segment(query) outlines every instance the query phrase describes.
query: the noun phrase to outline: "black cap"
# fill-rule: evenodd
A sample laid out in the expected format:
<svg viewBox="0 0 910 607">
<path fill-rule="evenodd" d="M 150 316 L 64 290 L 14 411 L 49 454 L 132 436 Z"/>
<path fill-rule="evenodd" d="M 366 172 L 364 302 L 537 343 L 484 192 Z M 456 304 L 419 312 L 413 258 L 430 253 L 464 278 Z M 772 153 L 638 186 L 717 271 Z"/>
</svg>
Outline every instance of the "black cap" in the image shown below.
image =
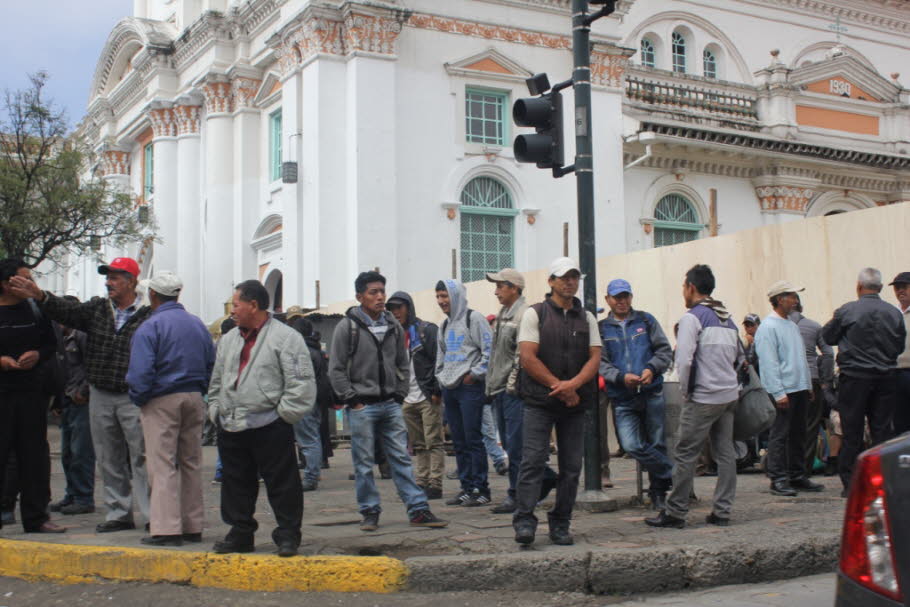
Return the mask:
<svg viewBox="0 0 910 607">
<path fill-rule="evenodd" d="M 897 284 L 910 284 L 910 272 L 900 272 L 889 285 L 890 286 Z"/>
</svg>

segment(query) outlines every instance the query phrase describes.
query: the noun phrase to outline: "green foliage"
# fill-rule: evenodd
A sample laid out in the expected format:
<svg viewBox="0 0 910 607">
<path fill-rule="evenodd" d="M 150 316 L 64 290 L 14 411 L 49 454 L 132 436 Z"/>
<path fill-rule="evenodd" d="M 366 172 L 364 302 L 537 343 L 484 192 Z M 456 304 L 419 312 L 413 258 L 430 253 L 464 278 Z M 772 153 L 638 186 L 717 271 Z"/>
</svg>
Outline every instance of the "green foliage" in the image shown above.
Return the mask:
<svg viewBox="0 0 910 607">
<path fill-rule="evenodd" d="M 110 245 L 120 246 L 152 237 L 154 227 L 140 224 L 135 202 L 130 195 L 117 191 L 104 179 L 95 176 L 96 160 L 91 150 L 77 137 L 67 135 L 67 120 L 65 114 L 41 96 L 48 77 L 43 72 L 30 76 L 31 86 L 24 90 L 5 93 L 6 118 L 0 121 L 0 257 L 19 257 L 33 267 L 45 260 L 59 260 L 65 253 L 82 254 L 91 252 L 93 238 Z"/>
</svg>

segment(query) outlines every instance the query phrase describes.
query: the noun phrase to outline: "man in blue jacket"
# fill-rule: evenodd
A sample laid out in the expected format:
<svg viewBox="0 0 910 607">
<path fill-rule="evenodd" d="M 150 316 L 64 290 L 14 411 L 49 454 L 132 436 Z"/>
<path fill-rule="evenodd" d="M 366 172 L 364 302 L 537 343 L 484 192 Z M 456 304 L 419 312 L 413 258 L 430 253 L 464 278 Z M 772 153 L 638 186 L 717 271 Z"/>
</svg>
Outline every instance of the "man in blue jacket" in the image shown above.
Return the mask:
<svg viewBox="0 0 910 607">
<path fill-rule="evenodd" d="M 141 408 L 140 414 L 146 449 L 147 468 L 151 487 L 150 512 L 150 536 L 142 538 L 141 543 L 158 546 L 180 546 L 185 541 L 200 542 L 204 518 L 201 470 L 201 440 L 205 411 L 202 395 L 207 391 L 215 356 L 211 335 L 200 319 L 188 313 L 177 300 L 182 287 L 182 281 L 174 273 L 164 272 L 142 283 L 147 287 L 152 314 L 138 329 L 132 341 L 130 364 L 126 377 L 130 399 Z"/>
<path fill-rule="evenodd" d="M 600 372 L 615 411 L 616 429 L 621 446 L 648 471 L 650 484 L 649 493 L 653 509 L 664 510 L 666 503 L 666 495 L 672 484 L 672 464 L 667 454 L 665 439 L 665 401 L 663 393 L 663 376 L 672 360 L 673 352 L 668 340 L 656 319 L 650 314 L 632 308 L 632 287 L 625 279 L 615 279 L 609 283 L 605 299 L 612 312 L 599 325 L 603 346 L 601 355 Z"/>
</svg>

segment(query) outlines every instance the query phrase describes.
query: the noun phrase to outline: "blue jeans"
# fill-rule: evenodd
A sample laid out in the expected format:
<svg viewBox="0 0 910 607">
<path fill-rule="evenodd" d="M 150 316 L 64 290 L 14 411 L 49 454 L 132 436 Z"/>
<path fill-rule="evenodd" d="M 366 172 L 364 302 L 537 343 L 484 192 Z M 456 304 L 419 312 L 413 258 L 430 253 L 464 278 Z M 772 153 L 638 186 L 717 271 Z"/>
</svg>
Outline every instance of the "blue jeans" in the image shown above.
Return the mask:
<svg viewBox="0 0 910 607">
<path fill-rule="evenodd" d="M 67 399 L 61 418 L 61 441 L 62 463 L 66 480 L 65 501 L 86 505 L 94 505 L 95 456 L 89 420 L 89 409 L 87 404 L 77 405 Z"/>
<path fill-rule="evenodd" d="M 639 462 L 648 473 L 652 491 L 667 491 L 672 483 L 672 464 L 667 455 L 665 436 L 665 402 L 662 390 L 644 393 L 630 400 L 613 399 L 617 435 L 623 449 Z"/>
<path fill-rule="evenodd" d="M 492 409 L 492 405 L 486 404 L 484 408 L 482 422 L 482 428 L 483 440 L 486 452 L 493 461 L 495 465 L 506 461 L 506 454 L 499 444 L 497 437 L 497 426 Z"/>
<path fill-rule="evenodd" d="M 411 459 L 407 451 L 407 433 L 400 405 L 393 401 L 369 404 L 358 410 L 348 409 L 351 434 L 351 446 L 355 477 L 356 496 L 361 514 L 381 512 L 380 497 L 373 475 L 375 442 L 379 442 L 390 466 L 391 474 L 400 498 L 405 505 L 409 515 L 428 508 L 426 494 L 416 483 L 413 474 Z M 317 466 L 322 462 L 317 459 Z"/>
<path fill-rule="evenodd" d="M 302 451 L 306 461 L 304 473 L 304 480 L 309 483 L 317 483 L 319 479 L 322 460 L 322 442 L 320 432 L 320 428 L 322 412 L 319 405 L 315 405 L 310 413 L 294 425 L 295 440 Z"/>
<path fill-rule="evenodd" d="M 523 428 L 524 406 L 523 402 L 518 396 L 509 394 L 504 391 L 494 396 L 493 407 L 499 429 L 502 442 L 509 459 L 509 496 L 514 498 L 522 459 Z"/>
<path fill-rule="evenodd" d="M 485 386 L 483 381 L 469 385 L 462 384 L 455 389 L 442 389 L 446 415 L 456 455 L 457 465 L 462 491 L 471 492 L 476 489 L 485 494 L 489 494 L 487 452 L 484 444 L 482 430 L 485 394 Z"/>
</svg>

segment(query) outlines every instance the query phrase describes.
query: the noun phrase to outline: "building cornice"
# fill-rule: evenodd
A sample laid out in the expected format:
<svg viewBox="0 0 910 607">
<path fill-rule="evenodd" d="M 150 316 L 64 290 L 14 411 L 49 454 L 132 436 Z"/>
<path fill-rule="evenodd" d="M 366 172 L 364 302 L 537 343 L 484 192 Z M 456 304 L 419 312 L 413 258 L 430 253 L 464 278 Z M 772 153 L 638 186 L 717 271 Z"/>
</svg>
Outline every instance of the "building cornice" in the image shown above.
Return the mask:
<svg viewBox="0 0 910 607">
<path fill-rule="evenodd" d="M 910 3 L 905 0 L 739 0 L 741 2 L 758 6 L 765 10 L 769 8 L 777 8 L 805 15 L 827 18 L 833 20 L 839 18 L 846 23 L 852 23 L 862 27 L 906 34 L 910 33 Z"/>
</svg>

